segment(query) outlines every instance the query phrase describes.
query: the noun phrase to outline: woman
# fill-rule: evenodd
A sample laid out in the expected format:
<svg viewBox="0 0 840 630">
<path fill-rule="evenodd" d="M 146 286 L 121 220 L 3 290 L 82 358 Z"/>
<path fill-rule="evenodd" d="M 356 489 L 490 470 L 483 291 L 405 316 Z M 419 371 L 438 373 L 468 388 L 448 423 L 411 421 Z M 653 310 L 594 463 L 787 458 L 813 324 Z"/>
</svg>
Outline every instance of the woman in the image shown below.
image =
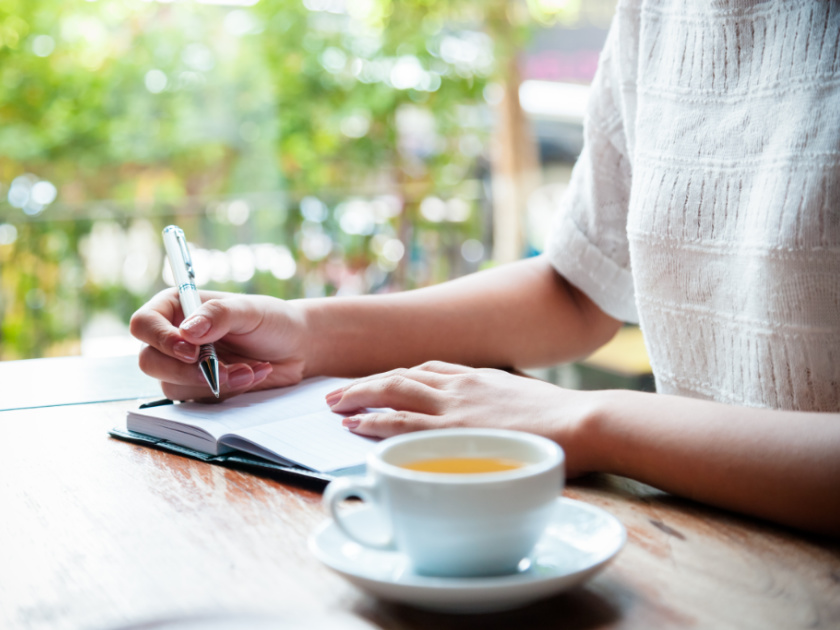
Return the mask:
<svg viewBox="0 0 840 630">
<path fill-rule="evenodd" d="M 422 290 L 392 295 L 288 301 L 265 297 L 205 293 L 202 309 L 184 323 L 174 291 L 163 291 L 133 316 L 131 332 L 149 345 L 141 354 L 141 369 L 162 381 L 165 395 L 178 400 L 208 396 L 195 362 L 199 344 L 215 341 L 224 363 L 221 386 L 225 394 L 286 385 L 316 374 L 366 376 L 326 398 L 335 411 L 352 414 L 343 421 L 353 431 L 374 437 L 445 426 L 496 426 L 530 431 L 550 437 L 566 448 L 570 475 L 599 470 L 625 475 L 687 497 L 813 531 L 840 534 L 840 40 L 840 3 L 836 2 L 628 0 L 619 4 L 592 90 L 583 148 L 545 255 Z M 586 355 L 610 339 L 624 320 L 641 323 L 657 383 L 658 394 L 625 391 L 579 392 L 477 366 L 530 366 L 570 360 Z M 371 413 L 359 410 L 383 407 L 394 411 Z"/>
</svg>

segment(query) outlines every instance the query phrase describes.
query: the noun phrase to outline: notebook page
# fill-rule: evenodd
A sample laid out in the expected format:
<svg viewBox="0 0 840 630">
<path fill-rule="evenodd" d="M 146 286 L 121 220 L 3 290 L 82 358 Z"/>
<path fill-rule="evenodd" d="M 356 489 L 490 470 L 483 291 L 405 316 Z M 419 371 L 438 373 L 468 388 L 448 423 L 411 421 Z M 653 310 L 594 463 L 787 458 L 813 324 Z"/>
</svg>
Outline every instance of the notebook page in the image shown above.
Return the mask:
<svg viewBox="0 0 840 630">
<path fill-rule="evenodd" d="M 209 404 L 192 402 L 134 410 L 130 415 L 147 417 L 150 421 L 158 420 L 167 421 L 198 428 L 218 440 L 221 436 L 251 427 L 321 411 L 329 410 L 324 399 L 327 393 L 349 382 L 348 379 L 320 377 L 307 380 L 295 386 L 247 393 L 216 403 Z"/>
<path fill-rule="evenodd" d="M 342 416 L 327 410 L 313 413 L 240 430 L 223 438 L 222 442 L 237 449 L 264 456 L 263 449 L 271 451 L 289 462 L 320 472 L 327 472 L 362 465 L 368 452 L 374 447 L 375 441 L 352 433 L 341 425 Z M 251 450 L 248 444 L 243 444 L 242 439 L 255 444 L 260 448 Z"/>
</svg>

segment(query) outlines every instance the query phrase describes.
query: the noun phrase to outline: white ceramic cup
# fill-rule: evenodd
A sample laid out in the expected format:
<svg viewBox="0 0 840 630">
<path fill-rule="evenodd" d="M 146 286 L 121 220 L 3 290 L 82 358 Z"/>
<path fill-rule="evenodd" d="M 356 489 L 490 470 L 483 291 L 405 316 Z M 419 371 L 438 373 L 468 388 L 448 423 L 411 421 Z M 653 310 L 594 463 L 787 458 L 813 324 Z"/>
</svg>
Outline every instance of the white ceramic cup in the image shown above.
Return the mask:
<svg viewBox="0 0 840 630">
<path fill-rule="evenodd" d="M 330 483 L 324 494 L 324 502 L 338 527 L 351 539 L 367 547 L 400 551 L 408 556 L 417 574 L 443 576 L 476 576 L 512 573 L 533 549 L 545 529 L 564 484 L 564 453 L 557 444 L 545 438 L 524 432 L 488 429 L 444 429 L 411 433 L 382 440 L 368 456 L 366 476 L 340 478 Z M 523 466 L 507 471 L 469 474 L 455 473 L 418 472 L 400 466 L 420 460 L 442 457 L 499 457 L 523 461 Z M 375 509 L 381 524 L 376 531 L 354 531 L 342 517 L 341 501 L 354 496 L 358 497 Z"/>
</svg>

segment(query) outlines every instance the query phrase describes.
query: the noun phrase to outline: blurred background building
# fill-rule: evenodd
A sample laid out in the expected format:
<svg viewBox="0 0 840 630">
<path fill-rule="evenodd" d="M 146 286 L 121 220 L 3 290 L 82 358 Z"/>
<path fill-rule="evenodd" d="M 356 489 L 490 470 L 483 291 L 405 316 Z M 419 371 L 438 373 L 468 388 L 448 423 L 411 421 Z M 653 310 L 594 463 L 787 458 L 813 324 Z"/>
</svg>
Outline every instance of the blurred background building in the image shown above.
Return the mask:
<svg viewBox="0 0 840 630">
<path fill-rule="evenodd" d="M 581 146 L 583 110 L 616 0 L 3 0 L 0 15 L 0 359 L 132 353 L 138 348 L 126 330 L 131 312 L 172 280 L 162 252 L 161 229 L 172 222 L 182 226 L 191 241 L 201 287 L 290 298 L 392 291 L 422 286 L 542 251 L 542 239 Z"/>
</svg>

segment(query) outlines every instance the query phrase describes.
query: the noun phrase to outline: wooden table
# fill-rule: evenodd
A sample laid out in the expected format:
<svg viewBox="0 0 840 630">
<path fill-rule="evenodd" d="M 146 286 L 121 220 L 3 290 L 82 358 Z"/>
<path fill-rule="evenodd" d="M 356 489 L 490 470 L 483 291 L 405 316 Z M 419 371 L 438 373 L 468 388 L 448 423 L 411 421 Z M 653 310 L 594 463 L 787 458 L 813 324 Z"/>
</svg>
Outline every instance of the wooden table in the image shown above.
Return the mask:
<svg viewBox="0 0 840 630">
<path fill-rule="evenodd" d="M 6 410 L 131 399 L 148 396 L 159 396 L 160 388 L 158 382 L 142 373 L 137 366 L 138 360 L 136 356 L 117 356 L 113 357 L 66 357 L 0 362 L 0 412 Z"/>
<path fill-rule="evenodd" d="M 318 563 L 306 548 L 307 535 L 325 518 L 318 491 L 284 484 L 272 478 L 203 463 L 109 438 L 106 430 L 122 422 L 126 410 L 137 403 L 114 401 L 2 411 L 0 417 L 3 446 L 0 458 L 0 628 L 103 629 L 186 615 L 244 612 L 274 615 L 282 628 L 388 629 L 615 628 L 840 628 L 840 548 L 838 544 L 696 505 L 615 476 L 595 476 L 571 483 L 564 494 L 611 510 L 628 528 L 628 543 L 613 564 L 585 586 L 520 610 L 490 615 L 446 615 L 376 601 Z M 0 392 L 16 385 L 8 376 Z"/>
</svg>

